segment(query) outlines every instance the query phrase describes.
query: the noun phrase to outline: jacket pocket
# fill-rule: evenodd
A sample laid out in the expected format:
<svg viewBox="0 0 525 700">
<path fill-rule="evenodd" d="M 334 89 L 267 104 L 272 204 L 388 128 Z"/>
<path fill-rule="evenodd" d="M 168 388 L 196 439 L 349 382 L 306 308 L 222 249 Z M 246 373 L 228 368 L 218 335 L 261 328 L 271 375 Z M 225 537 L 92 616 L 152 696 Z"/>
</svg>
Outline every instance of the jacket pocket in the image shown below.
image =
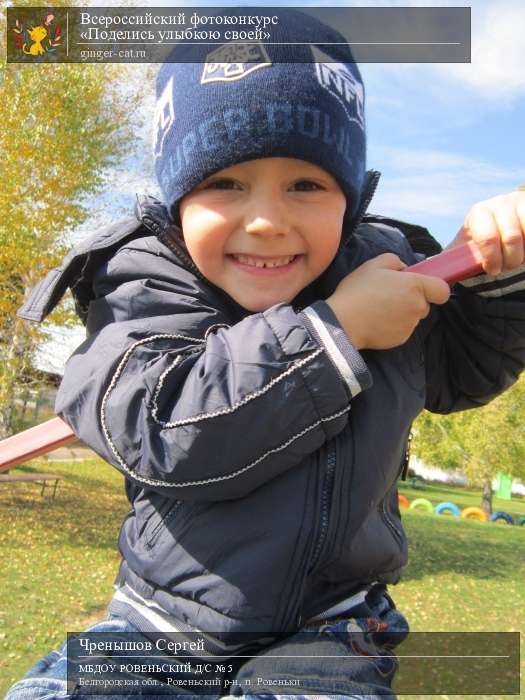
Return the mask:
<svg viewBox="0 0 525 700">
<path fill-rule="evenodd" d="M 404 543 L 405 539 L 402 529 L 399 509 L 396 504 L 396 513 L 392 513 L 391 509 L 392 505 L 392 500 L 398 498 L 397 485 L 394 485 L 382 500 L 379 505 L 379 512 L 383 521 L 400 547 L 402 548 Z"/>
</svg>

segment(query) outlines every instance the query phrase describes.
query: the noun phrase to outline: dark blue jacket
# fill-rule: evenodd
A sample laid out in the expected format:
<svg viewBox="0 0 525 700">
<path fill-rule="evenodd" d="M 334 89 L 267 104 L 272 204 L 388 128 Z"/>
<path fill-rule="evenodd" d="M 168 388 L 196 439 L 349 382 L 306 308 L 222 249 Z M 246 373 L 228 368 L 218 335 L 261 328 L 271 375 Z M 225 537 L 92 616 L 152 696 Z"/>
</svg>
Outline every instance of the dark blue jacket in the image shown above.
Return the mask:
<svg viewBox="0 0 525 700">
<path fill-rule="evenodd" d="M 505 294 L 509 276 L 500 282 L 481 277 L 469 288 L 457 284 L 447 305 L 435 307 L 404 345 L 385 351 L 355 351 L 324 300 L 343 277 L 367 259 L 390 250 L 410 265 L 419 259 L 398 229 L 367 218 L 344 241 L 331 267 L 290 304 L 281 303 L 261 313 L 249 313 L 204 278 L 187 257 L 162 205 L 144 198 L 137 218 L 118 222 L 80 245 L 37 287 L 20 315 L 41 321 L 70 285 L 87 328 L 87 339 L 69 359 L 55 407 L 82 440 L 123 473 L 132 510 L 122 525 L 118 544 L 123 557 L 119 580 L 181 621 L 228 641 L 241 631 L 259 637 L 269 632 L 293 632 L 305 621 L 371 581 L 396 583 L 407 560 L 407 544 L 398 509 L 396 489 L 411 423 L 422 409 L 445 413 L 483 405 L 515 381 L 525 362 L 525 305 L 522 291 Z"/>
</svg>

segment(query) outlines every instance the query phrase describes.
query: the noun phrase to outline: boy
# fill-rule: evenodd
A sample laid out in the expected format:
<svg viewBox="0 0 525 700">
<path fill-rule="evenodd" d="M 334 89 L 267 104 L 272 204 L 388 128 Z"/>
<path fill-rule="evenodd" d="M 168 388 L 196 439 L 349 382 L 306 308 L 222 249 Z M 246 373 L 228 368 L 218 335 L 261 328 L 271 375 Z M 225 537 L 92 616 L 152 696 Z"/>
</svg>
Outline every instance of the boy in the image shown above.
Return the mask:
<svg viewBox="0 0 525 700">
<path fill-rule="evenodd" d="M 366 176 L 363 89 L 358 70 L 340 35 L 297 12 L 294 24 L 275 40 L 293 43 L 323 32 L 324 43 L 299 48 L 305 63 L 279 63 L 289 55 L 283 43 L 263 47 L 265 60 L 252 64 L 224 64 L 204 46 L 199 63 L 165 63 L 158 75 L 154 149 L 158 176 L 167 208 L 150 198 L 140 198 L 136 220 L 120 222 L 71 253 L 61 269 L 39 287 L 21 313 L 36 320 L 50 312 L 67 286 L 71 286 L 89 337 L 70 358 L 57 399 L 56 410 L 85 442 L 125 475 L 127 495 L 133 508 L 122 527 L 118 544 L 123 557 L 108 618 L 91 631 L 134 631 L 146 637 L 159 631 L 178 640 L 204 634 L 211 654 L 231 655 L 235 665 L 214 697 L 230 692 L 249 694 L 276 694 L 270 679 L 301 680 L 301 691 L 338 697 L 388 697 L 396 663 L 389 649 L 408 626 L 385 589 L 398 581 L 407 557 L 407 543 L 400 521 L 396 488 L 411 422 L 424 407 L 443 413 L 484 404 L 516 380 L 525 362 L 525 306 L 520 277 L 512 272 L 523 262 L 524 196 L 515 193 L 475 207 L 453 244 L 472 238 L 480 243 L 487 273 L 505 272 L 487 283 L 484 276 L 451 291 L 441 280 L 400 272 L 418 259 L 398 229 L 362 219 L 377 183 L 377 175 Z M 7 698 L 67 697 L 64 683 L 65 648 L 41 660 Z M 299 631 L 306 630 L 340 659 L 332 667 L 326 658 L 301 663 L 291 660 Z M 247 660 L 242 652 L 257 647 L 259 653 Z M 179 696 L 164 685 L 153 692 Z M 354 644 L 354 631 L 367 633 Z"/>
</svg>

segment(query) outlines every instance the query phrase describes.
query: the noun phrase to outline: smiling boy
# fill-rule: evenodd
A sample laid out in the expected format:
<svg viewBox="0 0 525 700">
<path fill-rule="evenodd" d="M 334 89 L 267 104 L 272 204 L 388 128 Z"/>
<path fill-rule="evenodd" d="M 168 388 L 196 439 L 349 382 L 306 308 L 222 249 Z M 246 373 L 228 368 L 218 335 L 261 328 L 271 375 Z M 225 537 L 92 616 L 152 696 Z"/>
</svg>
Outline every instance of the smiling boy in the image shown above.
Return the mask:
<svg viewBox="0 0 525 700">
<path fill-rule="evenodd" d="M 225 291 L 240 305 L 252 312 L 263 311 L 280 302 L 291 303 L 300 292 L 320 276 L 333 260 L 340 245 L 346 197 L 334 177 L 314 164 L 292 158 L 269 158 L 243 162 L 220 171 L 205 180 L 181 200 L 180 211 L 185 244 L 190 255 L 206 278 Z"/>
<path fill-rule="evenodd" d="M 280 38 L 292 41 L 323 31 L 329 63 L 280 64 L 283 48 L 267 47 L 270 61 L 253 70 L 212 72 L 205 49 L 200 63 L 165 63 L 158 76 L 155 127 L 156 170 L 166 203 L 140 198 L 136 219 L 118 222 L 72 253 L 61 268 L 38 288 L 24 310 L 26 317 L 43 318 L 70 285 L 89 335 L 70 359 L 57 397 L 56 410 L 88 445 L 124 474 L 131 508 L 118 537 L 122 560 L 107 620 L 91 631 L 205 635 L 210 652 L 231 655 L 235 668 L 222 679 L 224 693 L 232 680 L 269 679 L 257 692 L 273 696 L 272 678 L 299 678 L 303 692 L 336 697 L 389 697 L 396 664 L 391 649 L 409 626 L 386 590 L 398 581 L 407 560 L 407 543 L 398 508 L 397 484 L 411 423 L 423 408 L 444 413 L 484 404 L 515 381 L 525 363 L 525 301 L 518 267 L 524 260 L 525 196 L 516 192 L 479 205 L 469 214 L 453 245 L 472 238 L 480 243 L 486 269 L 503 275 L 449 288 L 443 281 L 400 271 L 419 259 L 397 228 L 362 218 L 378 178 L 365 175 L 362 83 L 350 53 L 338 34 L 298 13 L 292 30 Z M 46 683 L 63 698 L 65 647 L 38 663 L 8 695 L 9 700 L 46 697 Z M 313 654 L 306 665 L 290 662 L 295 635 L 305 629 L 342 658 L 334 666 Z M 337 92 L 327 77 L 335 71 L 346 87 Z M 351 643 L 355 630 L 366 633 L 364 648 Z M 247 661 L 240 652 L 255 643 L 260 652 Z M 319 57 L 319 48 L 305 45 L 306 56 Z"/>
</svg>

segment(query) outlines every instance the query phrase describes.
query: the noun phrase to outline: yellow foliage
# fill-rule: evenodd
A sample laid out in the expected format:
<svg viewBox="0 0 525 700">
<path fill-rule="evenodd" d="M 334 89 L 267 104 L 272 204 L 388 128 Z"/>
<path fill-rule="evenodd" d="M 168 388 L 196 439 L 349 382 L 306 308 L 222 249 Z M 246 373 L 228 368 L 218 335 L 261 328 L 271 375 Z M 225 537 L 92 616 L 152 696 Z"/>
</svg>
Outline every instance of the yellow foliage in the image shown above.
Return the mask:
<svg viewBox="0 0 525 700">
<path fill-rule="evenodd" d="M 38 328 L 25 323 L 23 330 L 16 318 L 16 311 L 23 302 L 25 292 L 59 262 L 66 250 L 69 232 L 85 220 L 88 214 L 82 204 L 85 196 L 98 191 L 109 167 L 118 163 L 135 145 L 134 134 L 137 130 L 137 112 L 140 105 L 138 90 L 130 91 L 129 84 L 138 70 L 136 66 L 117 64 L 5 64 L 5 57 L 0 66 L 0 196 L 0 430 L 2 412 L 21 372 L 20 357 L 29 362 L 43 337 Z M 53 323 L 65 322 L 72 316 L 64 311 L 53 314 Z M 16 352 L 12 346 L 22 343 Z M 5 39 L 5 28 L 0 37 Z"/>
</svg>

